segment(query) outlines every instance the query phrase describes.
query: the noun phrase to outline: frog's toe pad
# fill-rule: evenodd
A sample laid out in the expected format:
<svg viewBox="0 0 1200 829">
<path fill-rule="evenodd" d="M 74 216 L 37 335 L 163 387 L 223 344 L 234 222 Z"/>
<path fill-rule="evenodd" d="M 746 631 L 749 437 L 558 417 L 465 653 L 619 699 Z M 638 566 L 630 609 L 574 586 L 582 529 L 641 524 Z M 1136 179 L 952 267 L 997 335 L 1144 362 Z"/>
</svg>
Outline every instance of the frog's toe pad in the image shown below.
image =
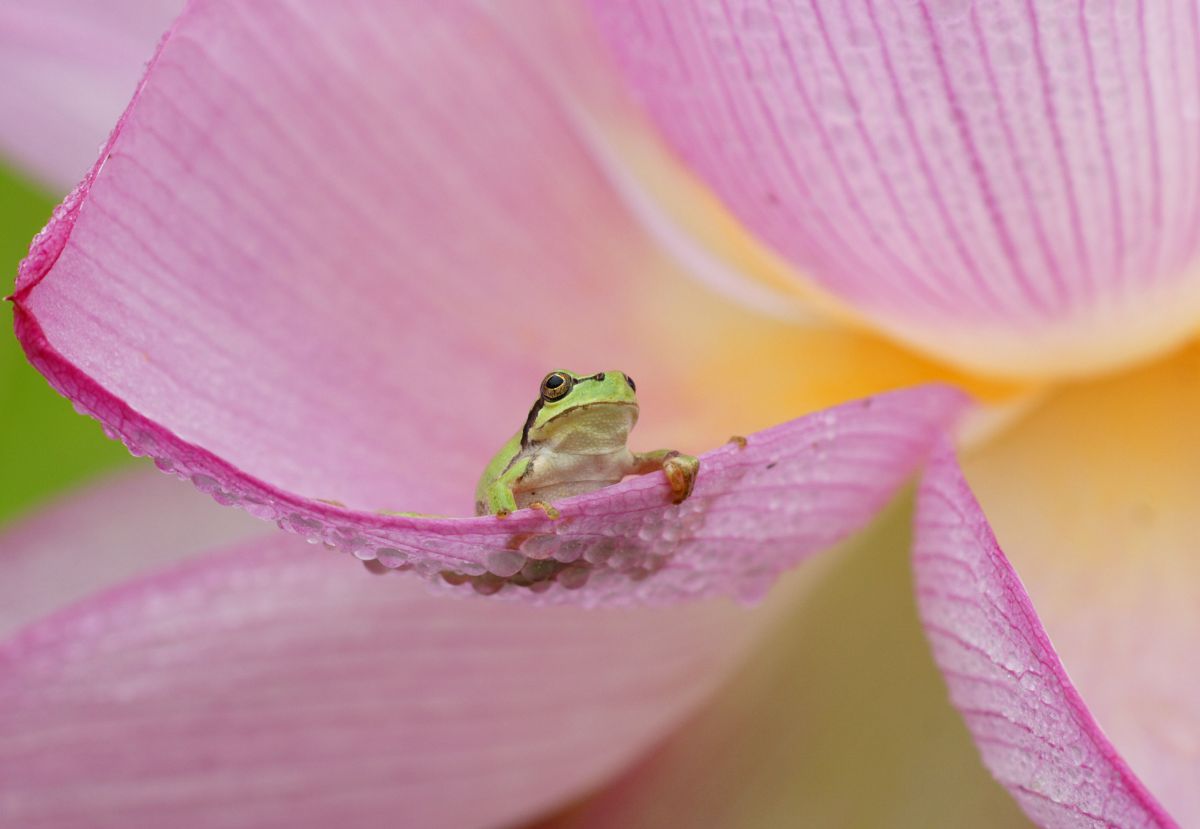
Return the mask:
<svg viewBox="0 0 1200 829">
<path fill-rule="evenodd" d="M 560 513 L 558 509 L 546 502 L 538 500 L 530 503 L 528 507 L 542 510 L 550 520 L 556 520 L 560 518 Z"/>
<path fill-rule="evenodd" d="M 672 493 L 672 502 L 678 504 L 685 500 L 692 492 L 699 467 L 699 460 L 693 456 L 681 454 L 677 454 L 668 457 L 663 463 L 663 470 L 671 487 Z"/>
</svg>

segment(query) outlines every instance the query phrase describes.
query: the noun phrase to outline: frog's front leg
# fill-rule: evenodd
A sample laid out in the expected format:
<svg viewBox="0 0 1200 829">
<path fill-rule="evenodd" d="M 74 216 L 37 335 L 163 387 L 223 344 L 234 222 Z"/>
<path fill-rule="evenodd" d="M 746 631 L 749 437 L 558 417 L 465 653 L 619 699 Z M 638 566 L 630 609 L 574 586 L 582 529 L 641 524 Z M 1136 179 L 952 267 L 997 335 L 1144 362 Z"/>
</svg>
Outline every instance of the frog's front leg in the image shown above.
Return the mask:
<svg viewBox="0 0 1200 829">
<path fill-rule="evenodd" d="M 486 512 L 500 518 L 506 518 L 509 514 L 518 509 L 514 493 L 514 487 L 521 478 L 527 474 L 532 464 L 532 458 L 522 458 L 510 464 L 486 489 Z"/>
<path fill-rule="evenodd" d="M 699 466 L 698 458 L 672 450 L 657 450 L 651 452 L 635 454 L 632 474 L 644 474 L 662 469 L 667 478 L 673 494 L 672 502 L 678 504 L 691 495 Z"/>
</svg>

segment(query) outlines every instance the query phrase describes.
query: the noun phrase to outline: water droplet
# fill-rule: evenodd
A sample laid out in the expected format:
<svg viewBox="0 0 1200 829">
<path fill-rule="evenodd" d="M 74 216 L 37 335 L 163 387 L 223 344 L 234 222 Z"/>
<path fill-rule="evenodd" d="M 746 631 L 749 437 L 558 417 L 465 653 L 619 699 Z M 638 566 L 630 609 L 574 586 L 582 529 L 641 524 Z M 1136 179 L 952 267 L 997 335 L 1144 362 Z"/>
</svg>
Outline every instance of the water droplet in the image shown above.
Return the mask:
<svg viewBox="0 0 1200 829">
<path fill-rule="evenodd" d="M 549 559 L 554 554 L 557 540 L 553 535 L 536 535 L 527 539 L 519 545 L 520 552 L 528 558 L 535 559 Z"/>
<path fill-rule="evenodd" d="M 489 552 L 486 556 L 486 565 L 491 574 L 504 578 L 510 578 L 520 572 L 525 563 L 525 558 L 521 554 L 507 550 Z"/>
<path fill-rule="evenodd" d="M 374 553 L 376 560 L 388 567 L 393 568 L 398 567 L 406 561 L 407 557 L 403 552 L 395 548 L 389 547 L 381 547 L 376 549 Z"/>
<path fill-rule="evenodd" d="M 534 586 L 539 582 L 542 582 L 552 577 L 554 574 L 562 569 L 561 565 L 553 561 L 527 560 L 521 570 L 520 575 Z"/>
<path fill-rule="evenodd" d="M 273 520 L 277 514 L 273 506 L 259 502 L 245 502 L 243 505 L 245 510 L 251 515 L 257 518 L 267 520 Z"/>
<path fill-rule="evenodd" d="M 557 580 L 565 589 L 574 590 L 582 588 L 586 583 L 590 576 L 590 570 L 582 566 L 574 566 L 565 569 L 559 574 Z"/>
<path fill-rule="evenodd" d="M 504 586 L 504 581 L 499 577 L 493 574 L 486 573 L 482 575 L 474 578 L 471 583 L 474 590 L 481 595 L 492 595 L 500 591 Z"/>
<path fill-rule="evenodd" d="M 292 513 L 287 519 L 296 527 L 314 529 L 322 527 L 322 523 L 312 518 L 308 518 L 298 513 Z"/>
<path fill-rule="evenodd" d="M 603 564 L 611 557 L 614 551 L 614 544 L 611 539 L 602 539 L 588 547 L 584 552 L 584 558 L 589 562 L 593 564 Z"/>
<path fill-rule="evenodd" d="M 563 563 L 571 563 L 577 561 L 583 553 L 585 544 L 577 539 L 571 539 L 562 543 L 554 552 L 554 559 Z"/>
<path fill-rule="evenodd" d="M 203 492 L 212 493 L 220 488 L 219 482 L 212 476 L 199 473 L 191 476 L 191 480 L 194 485 Z"/>
</svg>

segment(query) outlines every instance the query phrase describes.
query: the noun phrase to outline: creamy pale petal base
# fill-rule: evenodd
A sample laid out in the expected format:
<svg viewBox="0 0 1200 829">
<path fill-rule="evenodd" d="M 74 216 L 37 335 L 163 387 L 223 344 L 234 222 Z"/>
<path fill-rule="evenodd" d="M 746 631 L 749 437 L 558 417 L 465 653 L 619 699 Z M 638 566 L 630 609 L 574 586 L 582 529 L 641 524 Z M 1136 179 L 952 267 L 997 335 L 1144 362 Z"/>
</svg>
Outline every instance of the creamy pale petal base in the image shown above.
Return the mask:
<svg viewBox="0 0 1200 829">
<path fill-rule="evenodd" d="M 661 2 L 605 3 L 590 4 L 628 80 L 674 148 L 749 229 L 816 282 L 904 341 L 957 363 L 1020 377 L 1092 372 L 1161 352 L 1189 335 L 1200 312 L 1197 247 L 1200 242 L 1200 71 L 1200 13 L 1190 1 L 1126 4 L 922 0 L 918 2 Z"/>
<path fill-rule="evenodd" d="M 0 646 L 0 825 L 17 827 L 308 827 L 388 825 L 432 827 L 496 826 L 530 818 L 609 778 L 686 716 L 722 680 L 763 616 L 722 602 L 663 609 L 589 611 L 572 608 L 537 608 L 434 596 L 415 580 L 379 578 L 293 536 L 275 533 L 97 594 L 24 628 Z M 179 554 L 169 533 L 154 529 L 158 512 L 185 530 L 188 516 L 209 513 L 199 494 L 158 479 L 155 492 L 141 492 L 128 479 L 82 495 L 0 538 L 0 581 L 6 591 L 39 593 L 43 607 L 62 595 L 28 556 L 116 563 L 165 564 Z M 79 575 L 98 587 L 114 573 L 94 568 Z M 195 538 L 211 530 L 202 521 L 190 525 Z"/>
<path fill-rule="evenodd" d="M 965 459 L 964 470 L 1005 553 L 1027 587 L 1033 606 L 1088 708 L 1128 765 L 1183 826 L 1200 823 L 1200 696 L 1196 695 L 1197 662 L 1189 656 L 1200 651 L 1200 523 L 1196 507 L 1200 486 L 1200 443 L 1195 426 L 1200 407 L 1200 350 L 1192 347 L 1160 364 L 1114 379 L 1064 390 L 1010 434 Z"/>
<path fill-rule="evenodd" d="M 54 189 L 63 193 L 79 180 L 96 159 L 101 146 L 132 93 L 158 39 L 184 4 L 183 0 L 104 0 L 103 4 L 78 0 L 20 0 L 0 5 L 0 113 L 0 153 Z"/>
</svg>

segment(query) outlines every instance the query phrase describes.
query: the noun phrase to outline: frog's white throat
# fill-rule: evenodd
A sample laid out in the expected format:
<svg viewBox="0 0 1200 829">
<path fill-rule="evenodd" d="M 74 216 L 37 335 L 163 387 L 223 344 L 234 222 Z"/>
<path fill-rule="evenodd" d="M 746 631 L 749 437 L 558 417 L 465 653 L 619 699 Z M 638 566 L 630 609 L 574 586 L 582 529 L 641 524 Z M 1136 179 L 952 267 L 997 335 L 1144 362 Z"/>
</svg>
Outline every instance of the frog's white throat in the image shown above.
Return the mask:
<svg viewBox="0 0 1200 829">
<path fill-rule="evenodd" d="M 598 401 L 569 409 L 540 425 L 532 436 L 535 442 L 541 446 L 558 452 L 581 454 L 606 454 L 625 448 L 628 437 L 638 418 L 638 408 L 636 404 L 621 402 Z"/>
</svg>

